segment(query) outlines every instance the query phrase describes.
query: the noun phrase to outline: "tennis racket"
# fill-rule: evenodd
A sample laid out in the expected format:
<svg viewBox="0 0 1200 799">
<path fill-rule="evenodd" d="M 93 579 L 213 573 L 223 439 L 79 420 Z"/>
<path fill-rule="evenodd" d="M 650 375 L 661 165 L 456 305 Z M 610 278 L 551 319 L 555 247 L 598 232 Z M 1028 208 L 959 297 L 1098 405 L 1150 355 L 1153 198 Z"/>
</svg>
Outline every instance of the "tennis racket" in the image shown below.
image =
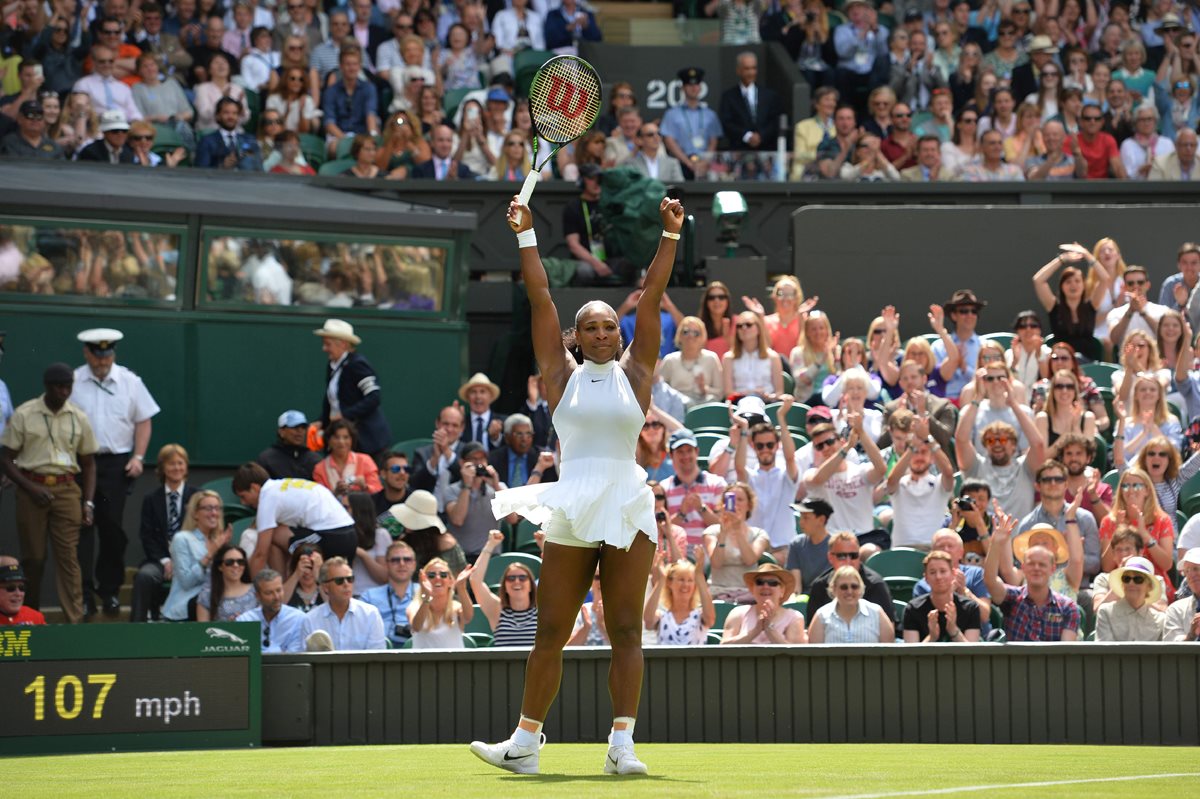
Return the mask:
<svg viewBox="0 0 1200 799">
<path fill-rule="evenodd" d="M 571 55 L 560 55 L 549 59 L 534 76 L 529 95 L 530 110 L 535 133 L 532 144 L 532 169 L 526 177 L 519 195 L 520 205 L 527 205 L 539 178 L 540 171 L 559 150 L 591 128 L 598 116 L 601 106 L 602 86 L 597 72 L 587 61 Z M 555 147 L 539 164 L 537 160 L 539 136 Z"/>
</svg>

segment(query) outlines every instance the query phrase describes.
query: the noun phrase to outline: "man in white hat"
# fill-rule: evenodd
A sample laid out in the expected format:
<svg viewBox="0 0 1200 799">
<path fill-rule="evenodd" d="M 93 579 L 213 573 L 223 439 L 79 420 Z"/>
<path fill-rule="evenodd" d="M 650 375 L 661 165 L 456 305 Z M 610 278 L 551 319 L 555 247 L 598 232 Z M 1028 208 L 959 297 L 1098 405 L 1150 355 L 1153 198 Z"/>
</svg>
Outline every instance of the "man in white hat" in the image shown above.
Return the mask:
<svg viewBox="0 0 1200 799">
<path fill-rule="evenodd" d="M 1163 641 L 1200 641 L 1200 578 L 1200 548 L 1191 548 L 1180 561 L 1179 568 L 1191 592 L 1190 596 L 1177 600 L 1170 605 L 1166 613 Z"/>
<path fill-rule="evenodd" d="M 480 372 L 474 374 L 458 391 L 459 398 L 469 406 L 469 415 L 461 437 L 462 442 L 476 441 L 482 445 L 487 452 L 503 445 L 503 427 L 504 415 L 494 414 L 490 407 L 500 396 L 500 387 L 491 381 L 486 374 Z"/>
<path fill-rule="evenodd" d="M 326 376 L 326 392 L 323 400 L 321 426 L 326 428 L 331 421 L 343 418 L 354 423 L 358 436 L 358 450 L 378 458 L 391 444 L 391 431 L 381 406 L 382 394 L 376 373 L 367 359 L 354 349 L 362 341 L 355 333 L 352 325 L 342 320 L 330 319 L 325 321 L 323 327 L 312 332 L 322 338 L 322 348 L 329 360 Z"/>
<path fill-rule="evenodd" d="M 123 112 L 119 110 L 112 110 L 101 113 L 99 130 L 101 137 L 79 150 L 75 156 L 76 160 L 114 164 L 135 163 L 135 154 L 128 142 L 129 125 Z"/>
<path fill-rule="evenodd" d="M 749 483 L 758 497 L 748 521 L 750 525 L 764 529 L 769 535 L 772 554 L 779 563 L 786 563 L 788 548 L 795 536 L 795 522 L 791 507 L 800 482 L 800 473 L 795 461 L 795 445 L 788 426 L 787 414 L 795 402 L 791 394 L 783 394 L 777 414 L 779 430 L 766 419 L 751 426 L 745 415 L 738 413 L 734 415 L 734 423 L 730 430 L 730 444 L 735 450 L 734 462 L 738 481 Z M 755 460 L 752 466 L 747 467 L 747 450 L 753 447 Z M 761 407 L 761 399 L 756 397 L 743 400 L 756 399 Z"/>
<path fill-rule="evenodd" d="M 115 615 L 121 607 L 117 595 L 125 577 L 125 552 L 127 537 L 122 526 L 126 498 L 134 481 L 141 475 L 152 432 L 152 418 L 161 410 L 138 375 L 115 362 L 115 344 L 124 338 L 121 330 L 97 328 L 80 332 L 77 337 L 84 345 L 85 364 L 75 369 L 72 401 L 86 413 L 92 425 L 98 446 L 96 463 L 95 522 L 93 528 L 99 539 L 99 549 L 95 559 L 95 588 L 105 613 Z M 93 542 L 91 530 L 85 529 L 80 536 L 79 559 L 83 573 L 85 603 L 91 610 Z"/>
<path fill-rule="evenodd" d="M 1034 35 L 1031 40 L 1027 49 L 1030 61 L 1013 69 L 1011 80 L 1011 85 L 1014 97 L 1023 98 L 1038 91 L 1042 70 L 1054 61 L 1059 49 L 1047 35 Z"/>
</svg>

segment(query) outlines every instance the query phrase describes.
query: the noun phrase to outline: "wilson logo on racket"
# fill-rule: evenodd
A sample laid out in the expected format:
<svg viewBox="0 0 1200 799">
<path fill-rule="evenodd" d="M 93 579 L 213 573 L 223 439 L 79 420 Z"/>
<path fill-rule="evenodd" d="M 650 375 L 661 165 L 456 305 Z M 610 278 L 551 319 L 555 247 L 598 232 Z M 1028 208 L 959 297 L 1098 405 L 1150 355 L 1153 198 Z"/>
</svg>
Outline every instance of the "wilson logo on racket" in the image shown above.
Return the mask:
<svg viewBox="0 0 1200 799">
<path fill-rule="evenodd" d="M 551 81 L 546 102 L 547 109 L 560 112 L 569 119 L 574 119 L 580 116 L 588 107 L 590 100 L 588 92 L 556 75 L 551 77 Z M 577 103 L 573 109 L 568 108 L 573 97 L 577 98 Z M 558 95 L 562 92 L 561 99 Z"/>
</svg>

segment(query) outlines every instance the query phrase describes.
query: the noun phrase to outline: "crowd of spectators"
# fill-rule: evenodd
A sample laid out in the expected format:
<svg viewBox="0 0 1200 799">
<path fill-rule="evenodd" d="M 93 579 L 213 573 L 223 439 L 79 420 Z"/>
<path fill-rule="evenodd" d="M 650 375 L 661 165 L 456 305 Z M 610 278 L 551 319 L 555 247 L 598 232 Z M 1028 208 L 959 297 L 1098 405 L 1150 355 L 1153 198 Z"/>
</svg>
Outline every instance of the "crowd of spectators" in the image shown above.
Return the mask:
<svg viewBox="0 0 1200 799">
<path fill-rule="evenodd" d="M 680 11 L 720 20 L 720 42 L 733 46 L 779 41 L 812 89 L 813 115 L 782 129 L 783 99 L 762 81 L 754 52 L 740 52 L 729 86 L 706 85 L 703 68 L 674 63 L 683 98 L 663 114 L 640 106 L 632 84 L 615 82 L 594 133 L 565 148 L 543 170 L 543 177 L 577 180 L 584 165 L 625 166 L 668 183 L 696 179 L 892 181 L 988 181 L 1089 179 L 1192 180 L 1200 107 L 1199 12 L 1190 4 L 1117 0 L 945 0 L 876 4 L 871 0 L 712 0 Z M 18 157 L 309 174 L 316 171 L 364 178 L 522 180 L 530 170 L 534 131 L 521 80 L 525 54 L 574 53 L 580 41 L 603 41 L 595 10 L 584 0 L 452 0 L 355 0 L 348 2 L 226 0 L 126 0 L 29 2 L 11 2 L 0 16 L 0 154 Z"/>
<path fill-rule="evenodd" d="M 1200 501 L 1200 373 L 1193 329 L 1200 286 L 1200 245 L 1184 242 L 1173 273 L 1153 292 L 1146 268 L 1126 262 L 1117 242 L 1105 237 L 1091 249 L 1069 243 L 1031 276 L 1031 291 L 1049 315 L 1023 310 L 1008 324 L 987 319 L 987 301 L 962 288 L 927 309 L 928 332 L 902 341 L 900 313 L 885 306 L 862 337 L 844 337 L 794 276 L 781 278 L 770 291 L 771 311 L 747 296 L 739 313 L 725 284 L 711 282 L 694 317 L 663 300 L 671 325 L 636 454 L 655 496 L 659 556 L 646 592 L 646 639 L 666 644 L 987 640 L 1194 640 L 1200 630 Z M 141 536 L 146 557 L 134 584 L 133 620 L 235 619 L 258 613 L 273 642 L 320 649 L 392 646 L 441 647 L 488 641 L 526 646 L 534 629 L 541 534 L 517 516 L 497 518 L 489 500 L 503 488 L 557 479 L 557 440 L 536 375 L 516 413 L 499 413 L 500 388 L 483 373 L 474 374 L 433 420 L 429 438 L 394 447 L 380 406 L 384 379 L 356 349 L 362 342 L 348 323 L 332 318 L 316 331 L 329 362 L 320 421 L 293 409 L 280 414 L 274 442 L 236 472 L 225 493 L 189 484 L 186 448 L 168 443 L 155 459 L 161 486 L 143 501 Z M 39 585 L 48 542 L 55 550 L 59 594 L 78 622 L 78 530 L 112 514 L 102 501 L 106 462 L 127 471 L 144 457 L 157 407 L 131 371 L 112 363 L 117 330 L 84 331 L 86 366 L 47 368 L 46 393 L 8 410 L 0 466 L 17 487 L 22 572 L 5 590 Z M 107 383 L 144 427 L 125 427 L 127 451 L 107 455 L 116 421 L 82 411 Z M 573 643 L 604 643 L 603 598 L 595 591 L 580 613 Z M 114 591 L 96 567 L 105 612 Z M 231 511 L 250 517 L 235 530 L 221 517 Z"/>
</svg>

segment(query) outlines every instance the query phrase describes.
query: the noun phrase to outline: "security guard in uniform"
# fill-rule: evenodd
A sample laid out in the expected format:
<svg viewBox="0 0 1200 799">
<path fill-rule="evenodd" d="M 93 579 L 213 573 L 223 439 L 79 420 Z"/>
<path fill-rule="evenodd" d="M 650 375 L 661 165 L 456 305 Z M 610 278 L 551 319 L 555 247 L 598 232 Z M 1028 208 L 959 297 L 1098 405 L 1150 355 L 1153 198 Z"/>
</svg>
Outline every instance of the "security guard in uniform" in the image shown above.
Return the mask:
<svg viewBox="0 0 1200 799">
<path fill-rule="evenodd" d="M 143 464 L 151 436 L 151 419 L 160 409 L 140 378 L 132 371 L 115 363 L 115 344 L 125 337 L 120 330 L 100 328 L 85 330 L 78 334 L 78 340 L 84 343 L 85 365 L 76 368 L 73 402 L 85 411 L 92 425 L 98 446 L 96 461 L 95 531 L 99 539 L 99 550 L 95 557 L 95 588 L 105 614 L 116 615 L 120 611 L 119 590 L 125 578 L 125 550 L 128 540 L 123 528 L 124 506 L 133 482 L 143 471 Z M 89 611 L 93 608 L 91 593 L 93 589 L 92 570 L 94 542 L 91 530 L 85 530 L 80 541 L 79 560 L 84 574 L 84 599 Z"/>
</svg>

